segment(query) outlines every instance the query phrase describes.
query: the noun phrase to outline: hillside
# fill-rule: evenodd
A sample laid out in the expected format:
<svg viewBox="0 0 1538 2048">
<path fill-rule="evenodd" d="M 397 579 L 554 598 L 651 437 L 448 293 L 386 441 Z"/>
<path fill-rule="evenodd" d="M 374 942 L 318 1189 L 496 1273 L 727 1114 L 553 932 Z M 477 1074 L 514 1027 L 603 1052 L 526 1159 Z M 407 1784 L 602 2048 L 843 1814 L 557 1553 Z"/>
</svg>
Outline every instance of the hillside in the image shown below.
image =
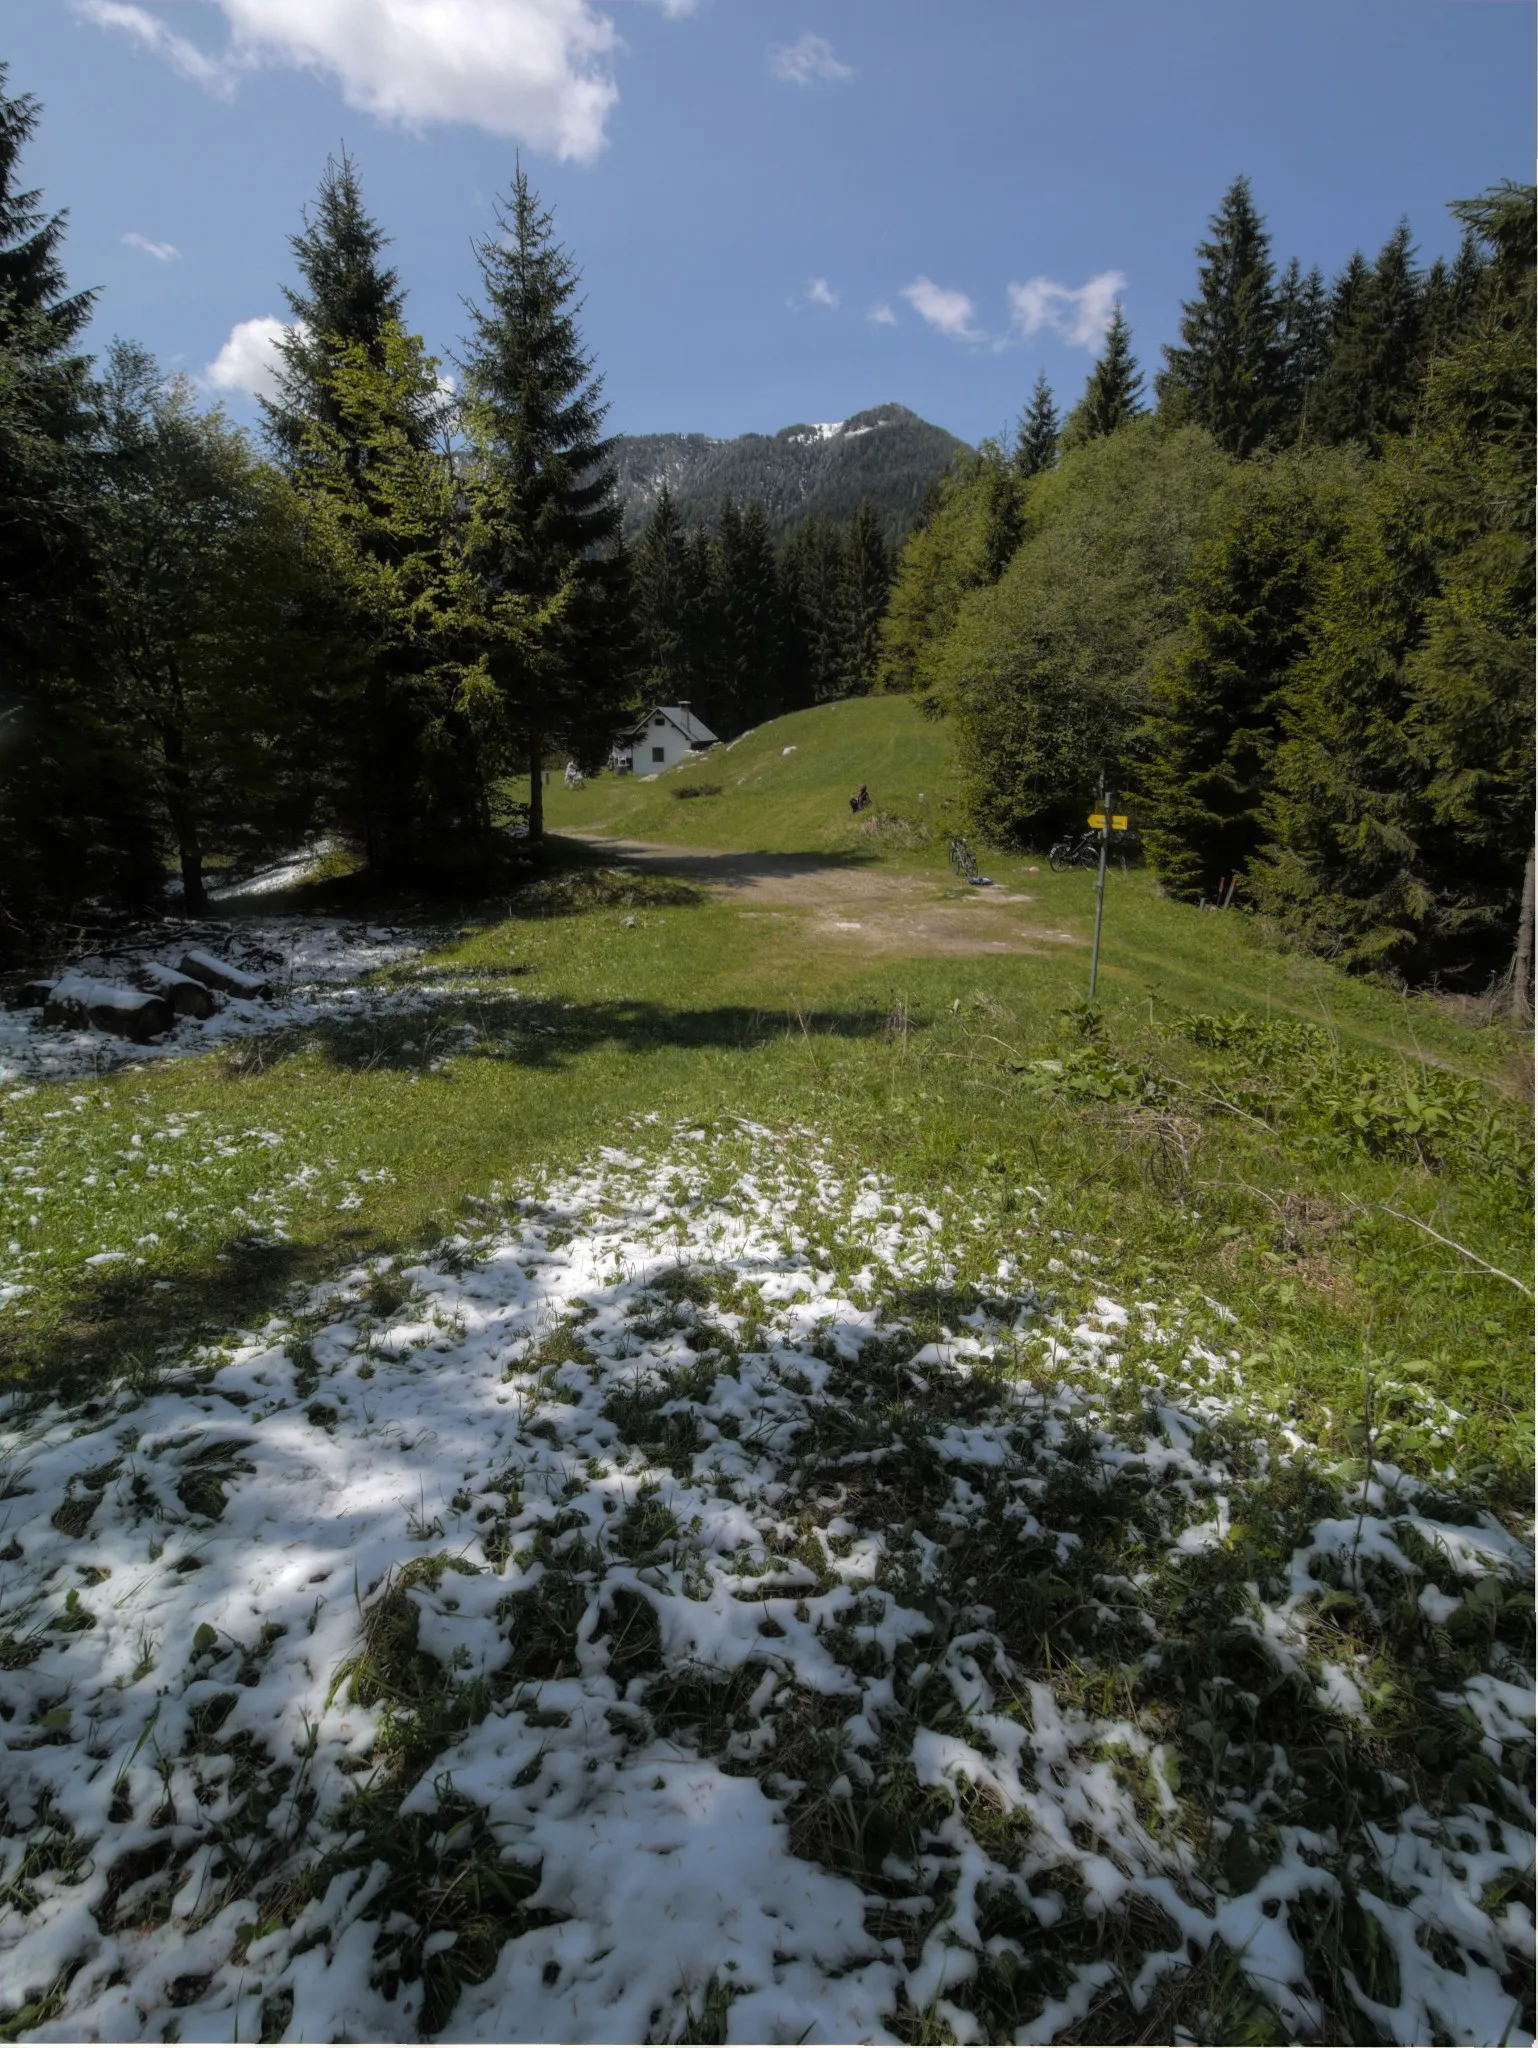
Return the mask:
<svg viewBox="0 0 1538 2048">
<path fill-rule="evenodd" d="M 579 791 L 567 791 L 554 777 L 547 795 L 546 817 L 550 830 L 612 833 L 690 846 L 732 846 L 772 852 L 871 848 L 873 842 L 892 837 L 915 840 L 930 827 L 936 836 L 954 814 L 955 772 L 950 723 L 926 720 L 906 698 L 878 697 L 829 704 L 774 720 L 695 762 L 653 777 L 601 774 Z M 847 798 L 863 782 L 869 786 L 873 805 L 857 819 L 849 813 Z"/>
<path fill-rule="evenodd" d="M 865 495 L 871 497 L 893 542 L 908 531 L 928 489 L 969 445 L 900 405 L 890 402 L 832 424 L 794 424 L 771 435 L 751 433 L 728 439 L 677 433 L 617 437 L 615 449 L 627 530 L 644 524 L 665 481 L 686 527 L 713 522 L 728 497 L 762 502 L 776 537 L 804 518 L 847 519 Z"/>
</svg>

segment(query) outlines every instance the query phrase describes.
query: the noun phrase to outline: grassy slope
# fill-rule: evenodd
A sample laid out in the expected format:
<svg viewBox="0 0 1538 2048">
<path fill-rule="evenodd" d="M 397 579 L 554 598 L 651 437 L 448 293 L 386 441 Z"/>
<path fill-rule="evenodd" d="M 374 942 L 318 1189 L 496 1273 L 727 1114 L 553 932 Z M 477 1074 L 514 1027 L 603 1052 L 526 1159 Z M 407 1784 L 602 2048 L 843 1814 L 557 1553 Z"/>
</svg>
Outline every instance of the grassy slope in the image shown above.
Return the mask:
<svg viewBox="0 0 1538 2048">
<path fill-rule="evenodd" d="M 1253 1377 L 1344 1451 L 1364 1409 L 1364 1355 L 1456 1408 L 1459 1468 L 1520 1499 L 1530 1463 L 1530 1304 L 1514 1287 L 1400 1219 L 1414 1215 L 1503 1271 L 1531 1279 L 1530 1205 L 1504 1159 L 1521 1147 L 1523 1114 L 1494 1084 L 1516 1050 L 1505 1036 L 1264 947 L 1243 922 L 1163 902 L 1140 874 L 1112 877 L 1101 987 L 1107 1038 L 1099 1048 L 1063 1020 L 1086 992 L 1083 945 L 993 957 L 879 958 L 809 940 L 794 914 L 767 918 L 654 879 L 576 874 L 474 914 L 446 959 L 506 977 L 447 1003 L 436 1035 L 412 1018 L 268 1042 L 253 1053 L 116 1074 L 87 1087 L 42 1089 L 3 1104 L 7 1150 L 24 1167 L 0 1194 L 0 1239 L 27 1247 L 29 1292 L 0 1313 L 12 1375 L 45 1379 L 126 1364 L 148 1372 L 161 1345 L 271 1313 L 294 1281 L 369 1249 L 421 1244 L 452 1224 L 464 1201 L 533 1162 L 575 1159 L 631 1110 L 803 1119 L 910 1188 L 995 1189 L 1007 1219 L 1010 1186 L 1023 1178 L 1051 1189 L 1052 1221 L 1104 1261 L 1095 1285 L 1190 1290 L 1228 1303 Z M 914 813 L 946 741 L 902 703 L 840 705 L 779 722 L 722 757 L 744 793 L 734 806 L 674 802 L 666 784 L 608 784 L 559 800 L 561 822 L 745 847 L 838 849 L 843 788 L 863 776 L 882 806 Z M 1273 1015 L 1312 1033 L 1283 1075 L 1268 1042 L 1203 1050 L 1174 1027 L 1181 1009 Z M 1031 892 L 1045 922 L 1086 935 L 1093 880 L 990 857 L 996 878 Z M 1445 1089 L 1447 1071 L 1468 1077 L 1457 1143 L 1404 1130 L 1404 1091 Z M 1314 1074 L 1345 1075 L 1335 1108 L 1270 1122 L 1264 1096 Z M 1394 1100 L 1376 1153 L 1352 1142 L 1364 1061 Z M 937 842 L 902 855 L 943 902 L 959 896 Z M 85 1266 L 97 1249 L 138 1245 L 138 1268 Z M 1069 1053 L 1071 1094 L 1030 1062 Z M 277 1249 L 249 1247 L 275 1209 L 288 1235 Z M 474 1045 L 437 1065 L 455 1023 L 472 1026 Z M 1405 1462 L 1446 1456 L 1429 1438 Z"/>
<path fill-rule="evenodd" d="M 874 811 L 936 824 L 954 815 L 955 769 L 951 727 L 923 718 L 905 698 L 874 698 L 829 705 L 772 721 L 695 764 L 687 764 L 653 778 L 600 774 L 579 791 L 568 791 L 554 776 L 547 799 L 547 823 L 553 831 L 606 832 L 676 844 L 773 852 L 829 851 L 870 845 L 848 810 L 848 798 L 864 782 L 871 791 Z M 704 784 L 720 785 L 720 794 L 681 801 L 675 792 Z"/>
</svg>

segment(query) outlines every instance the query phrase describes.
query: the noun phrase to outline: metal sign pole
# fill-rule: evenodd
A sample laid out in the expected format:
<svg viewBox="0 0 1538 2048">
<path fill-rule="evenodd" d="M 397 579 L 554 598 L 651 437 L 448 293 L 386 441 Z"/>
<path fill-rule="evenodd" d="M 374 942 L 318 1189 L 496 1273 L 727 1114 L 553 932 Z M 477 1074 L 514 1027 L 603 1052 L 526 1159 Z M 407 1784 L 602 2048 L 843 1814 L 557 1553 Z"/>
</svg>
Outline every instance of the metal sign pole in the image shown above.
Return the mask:
<svg viewBox="0 0 1538 2048">
<path fill-rule="evenodd" d="M 1094 1002 L 1096 993 L 1110 832 L 1112 823 L 1110 792 L 1103 785 L 1100 799 L 1101 815 L 1101 843 L 1096 894 L 1096 908 L 1092 954 L 1089 1000 Z"/>
</svg>

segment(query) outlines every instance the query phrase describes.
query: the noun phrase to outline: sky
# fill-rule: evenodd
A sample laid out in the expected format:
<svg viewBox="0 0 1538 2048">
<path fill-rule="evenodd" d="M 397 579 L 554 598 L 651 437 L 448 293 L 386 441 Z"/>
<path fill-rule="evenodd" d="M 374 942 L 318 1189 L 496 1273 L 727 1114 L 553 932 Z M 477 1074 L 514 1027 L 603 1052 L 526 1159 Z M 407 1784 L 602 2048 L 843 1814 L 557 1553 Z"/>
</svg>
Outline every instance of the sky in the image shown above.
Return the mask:
<svg viewBox="0 0 1538 2048">
<path fill-rule="evenodd" d="M 1357 246 L 1372 253 L 1407 215 L 1425 261 L 1457 246 L 1446 201 L 1532 171 L 1535 7 L 1523 0 L 758 0 L 12 0 L 0 49 L 12 92 L 35 93 L 44 110 L 21 171 L 68 220 L 70 284 L 100 290 L 91 346 L 127 334 L 251 421 L 293 268 L 289 244 L 331 152 L 347 146 L 408 293 L 407 317 L 450 368 L 477 280 L 474 251 L 520 158 L 584 275 L 582 326 L 619 431 L 770 432 L 896 400 L 970 441 L 1009 430 L 1042 370 L 1065 407 L 1076 400 L 1118 300 L 1150 380 L 1195 283 L 1195 246 L 1230 180 L 1246 173 L 1279 257 L 1336 270 Z"/>
</svg>

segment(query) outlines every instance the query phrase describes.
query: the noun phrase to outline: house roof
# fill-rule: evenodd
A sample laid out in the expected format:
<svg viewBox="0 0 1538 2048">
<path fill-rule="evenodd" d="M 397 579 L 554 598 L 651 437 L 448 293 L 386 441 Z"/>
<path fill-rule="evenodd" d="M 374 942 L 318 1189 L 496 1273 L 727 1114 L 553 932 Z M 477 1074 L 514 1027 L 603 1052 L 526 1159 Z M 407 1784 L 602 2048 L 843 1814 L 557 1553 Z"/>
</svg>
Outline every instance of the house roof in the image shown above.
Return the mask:
<svg viewBox="0 0 1538 2048">
<path fill-rule="evenodd" d="M 687 706 L 653 706 L 638 723 L 622 735 L 623 739 L 634 741 L 641 739 L 659 716 L 665 718 L 684 738 L 689 746 L 716 744 L 718 738 Z"/>
</svg>

